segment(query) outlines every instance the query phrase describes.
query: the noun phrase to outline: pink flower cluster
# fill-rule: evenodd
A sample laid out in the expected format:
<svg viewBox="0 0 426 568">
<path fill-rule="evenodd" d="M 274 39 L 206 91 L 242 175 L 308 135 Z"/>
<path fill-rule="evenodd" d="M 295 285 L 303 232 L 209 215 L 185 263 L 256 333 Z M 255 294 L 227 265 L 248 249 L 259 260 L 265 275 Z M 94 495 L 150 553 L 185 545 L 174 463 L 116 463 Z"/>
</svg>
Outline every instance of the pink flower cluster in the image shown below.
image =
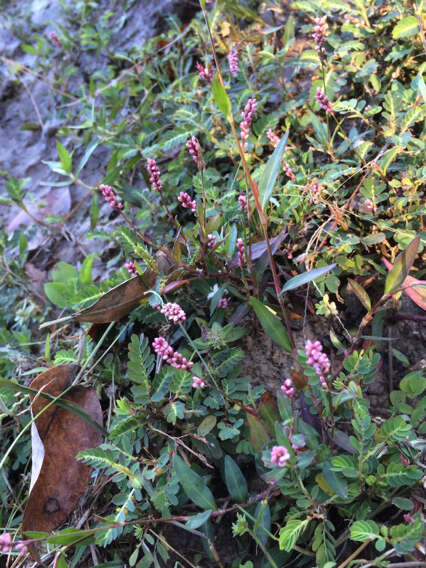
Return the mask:
<svg viewBox="0 0 426 568">
<path fill-rule="evenodd" d="M 244 211 L 244 210 L 248 211 L 249 209 L 249 207 L 247 201 L 247 196 L 243 193 L 241 193 L 238 198 L 238 201 L 240 205 L 241 210 Z"/>
<path fill-rule="evenodd" d="M 246 141 L 249 135 L 251 125 L 253 117 L 257 110 L 257 100 L 254 98 L 250 98 L 247 103 L 244 110 L 241 114 L 242 118 L 242 122 L 240 124 L 241 138 L 241 142 L 243 150 L 246 150 L 248 145 Z"/>
<path fill-rule="evenodd" d="M 369 209 L 373 210 L 374 209 L 374 205 L 372 201 L 373 200 L 371 200 L 367 198 L 364 202 L 364 206 Z"/>
<path fill-rule="evenodd" d="M 328 388 L 327 382 L 325 376 L 329 374 L 330 370 L 330 362 L 328 356 L 323 352 L 323 348 L 322 344 L 318 341 L 313 342 L 307 339 L 305 346 L 305 350 L 308 357 L 307 364 L 313 366 L 318 375 L 320 379 L 321 384 L 324 388 Z"/>
<path fill-rule="evenodd" d="M 192 136 L 186 143 L 186 147 L 188 148 L 189 152 L 193 158 L 193 159 L 197 166 L 199 165 L 200 146 L 198 141 L 196 137 Z"/>
<path fill-rule="evenodd" d="M 137 275 L 138 273 L 138 272 L 135 265 L 132 261 L 129 261 L 125 263 L 125 267 L 128 271 L 130 274 Z"/>
<path fill-rule="evenodd" d="M 207 246 L 209 247 L 213 247 L 215 244 L 216 240 L 216 236 L 212 234 L 208 234 L 207 237 Z"/>
<path fill-rule="evenodd" d="M 52 43 L 57 47 L 61 47 L 62 45 L 62 43 L 60 39 L 55 31 L 51 31 L 49 35 L 49 37 Z"/>
<path fill-rule="evenodd" d="M 287 162 L 284 162 L 283 167 L 283 169 L 285 173 L 290 180 L 295 181 L 295 176 L 291 168 Z"/>
<path fill-rule="evenodd" d="M 280 141 L 280 138 L 271 130 L 273 129 L 268 129 L 267 134 L 268 139 L 274 147 L 276 147 Z"/>
<path fill-rule="evenodd" d="M 164 314 L 166 318 L 176 324 L 183 323 L 186 319 L 186 315 L 182 308 L 176 303 L 169 303 L 164 304 L 160 311 Z"/>
<path fill-rule="evenodd" d="M 164 361 L 174 367 L 178 369 L 187 370 L 189 371 L 193 366 L 193 362 L 189 361 L 179 353 L 172 348 L 168 343 L 164 337 L 156 337 L 153 342 L 152 345 L 154 349 L 155 353 L 159 354 Z"/>
<path fill-rule="evenodd" d="M 317 51 L 320 56 L 325 53 L 325 49 L 323 46 L 326 40 L 327 36 L 327 30 L 326 15 L 321 17 L 317 17 L 314 19 L 315 25 L 314 31 L 313 38 L 315 45 Z"/>
<path fill-rule="evenodd" d="M 155 160 L 156 159 L 148 158 L 147 163 L 147 168 L 150 175 L 150 181 L 154 190 L 161 192 L 162 190 L 162 182 L 160 176 L 160 172 L 157 164 Z"/>
<path fill-rule="evenodd" d="M 218 303 L 218 308 L 220 308 L 224 309 L 228 307 L 228 300 L 225 298 L 221 298 Z"/>
<path fill-rule="evenodd" d="M 239 266 L 242 268 L 244 264 L 245 258 L 245 247 L 242 239 L 238 237 L 236 244 L 238 251 L 238 258 Z"/>
<path fill-rule="evenodd" d="M 179 197 L 178 195 L 178 200 L 184 208 L 185 208 L 189 209 L 193 211 L 196 211 L 196 204 L 195 200 L 191 200 L 191 199 L 188 193 L 184 192 L 180 192 Z"/>
<path fill-rule="evenodd" d="M 287 396 L 290 398 L 294 397 L 296 391 L 292 379 L 288 378 L 284 382 L 281 387 L 281 391 Z"/>
<path fill-rule="evenodd" d="M 227 57 L 231 74 L 234 76 L 238 73 L 239 61 L 239 57 L 238 48 L 237 44 L 233 44 L 230 51 L 229 52 Z"/>
<path fill-rule="evenodd" d="M 199 62 L 197 62 L 196 65 L 197 70 L 200 78 L 206 80 L 207 82 L 211 82 L 213 78 L 214 71 L 213 68 L 210 63 L 207 63 L 205 67 Z"/>
<path fill-rule="evenodd" d="M 274 446 L 271 451 L 271 462 L 281 467 L 285 467 L 286 463 L 290 458 L 290 454 L 288 450 L 283 446 Z"/>
<path fill-rule="evenodd" d="M 109 204 L 111 208 L 120 211 L 123 209 L 123 205 L 118 200 L 111 186 L 101 184 L 99 188 L 105 199 Z"/>
<path fill-rule="evenodd" d="M 207 384 L 204 380 L 199 377 L 195 376 L 193 376 L 192 379 L 193 383 L 192 384 L 193 388 L 203 388 L 207 386 Z"/>
<path fill-rule="evenodd" d="M 11 535 L 5 532 L 0 537 L 0 552 L 4 553 L 8 553 L 14 548 L 19 551 L 21 555 L 27 554 L 27 546 L 30 541 L 18 541 L 12 542 Z"/>
<path fill-rule="evenodd" d="M 327 113 L 331 113 L 333 112 L 333 108 L 331 103 L 329 99 L 325 94 L 321 87 L 318 87 L 316 91 L 315 98 L 316 101 L 320 104 L 321 108 L 327 112 Z"/>
</svg>

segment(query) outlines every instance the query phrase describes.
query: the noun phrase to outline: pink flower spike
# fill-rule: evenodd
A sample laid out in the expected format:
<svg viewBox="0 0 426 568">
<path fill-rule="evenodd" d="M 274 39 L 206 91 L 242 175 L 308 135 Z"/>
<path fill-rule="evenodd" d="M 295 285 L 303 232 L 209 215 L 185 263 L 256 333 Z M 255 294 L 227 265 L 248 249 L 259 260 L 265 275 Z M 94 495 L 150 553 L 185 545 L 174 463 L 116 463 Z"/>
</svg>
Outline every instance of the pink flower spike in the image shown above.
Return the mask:
<svg viewBox="0 0 426 568">
<path fill-rule="evenodd" d="M 288 378 L 289 379 L 286 379 L 281 387 L 281 391 L 287 396 L 290 398 L 293 398 L 295 394 L 296 390 L 295 391 L 294 385 L 292 379 Z"/>
<path fill-rule="evenodd" d="M 165 303 L 161 309 L 161 313 L 163 313 L 167 319 L 171 321 L 176 324 L 183 323 L 186 319 L 186 315 L 180 306 L 176 303 Z"/>
<path fill-rule="evenodd" d="M 244 256 L 245 251 L 245 247 L 242 239 L 238 237 L 236 245 L 238 252 L 238 256 L 239 266 L 242 268 L 244 264 L 245 258 L 245 254 Z"/>
<path fill-rule="evenodd" d="M 228 61 L 231 74 L 234 76 L 238 73 L 239 59 L 238 47 L 237 44 L 233 44 L 228 54 Z"/>
<path fill-rule="evenodd" d="M 316 101 L 320 104 L 321 108 L 327 112 L 327 113 L 331 113 L 333 112 L 333 108 L 331 103 L 329 99 L 325 94 L 323 90 L 319 87 L 318 87 L 316 91 L 315 98 Z"/>
<path fill-rule="evenodd" d="M 175 351 L 167 342 L 164 337 L 158 337 L 154 339 L 152 345 L 154 350 L 165 362 L 178 369 L 186 370 L 190 371 L 190 370 L 194 364 L 193 362 L 189 361 L 179 353 Z"/>
<path fill-rule="evenodd" d="M 285 162 L 283 165 L 284 172 L 291 181 L 295 181 L 295 176 L 288 163 Z"/>
<path fill-rule="evenodd" d="M 193 137 L 186 142 L 186 147 L 188 148 L 189 152 L 193 158 L 194 161 L 197 166 L 199 165 L 200 147 L 199 143 L 196 137 L 192 136 Z"/>
<path fill-rule="evenodd" d="M 212 234 L 208 234 L 207 237 L 207 246 L 211 248 L 215 245 L 216 240 L 216 236 Z"/>
<path fill-rule="evenodd" d="M 197 62 L 196 65 L 197 70 L 200 78 L 206 80 L 207 82 L 211 82 L 213 78 L 214 71 L 213 68 L 210 63 L 207 63 L 205 67 L 199 62 Z"/>
<path fill-rule="evenodd" d="M 283 446 L 274 446 L 271 451 L 271 462 L 279 466 L 280 467 L 285 467 L 286 463 L 290 458 L 290 455 L 288 449 Z"/>
<path fill-rule="evenodd" d="M 221 298 L 218 303 L 218 308 L 220 308 L 224 309 L 228 307 L 228 300 L 225 298 Z"/>
<path fill-rule="evenodd" d="M 138 273 L 138 272 L 135 265 L 132 261 L 127 261 L 124 266 L 128 271 L 130 274 L 137 275 Z"/>
<path fill-rule="evenodd" d="M 331 365 L 327 355 L 322 352 L 323 347 L 319 341 L 313 342 L 307 339 L 305 346 L 305 351 L 308 357 L 307 364 L 312 366 L 315 370 L 318 376 L 319 376 L 320 382 L 323 388 L 328 389 L 328 385 L 325 377 L 329 374 Z"/>
<path fill-rule="evenodd" d="M 268 129 L 267 134 L 268 139 L 274 147 L 276 147 L 280 141 L 280 138 L 270 129 Z"/>
<path fill-rule="evenodd" d="M 192 377 L 193 385 L 192 383 L 193 388 L 204 388 L 208 385 L 207 384 L 204 380 L 199 377 L 195 376 Z"/>
<path fill-rule="evenodd" d="M 249 210 L 249 206 L 248 206 L 246 194 L 242 193 L 241 193 L 238 198 L 238 201 L 240 205 L 241 210 L 244 211 L 244 210 L 247 211 Z"/>
<path fill-rule="evenodd" d="M 102 184 L 99 188 L 105 199 L 109 204 L 111 208 L 120 211 L 123 209 L 123 205 L 118 200 L 111 186 L 106 185 Z"/>
<path fill-rule="evenodd" d="M 196 201 L 191 199 L 188 193 L 184 192 L 180 192 L 179 197 L 178 195 L 178 200 L 184 208 L 191 209 L 189 210 L 196 211 Z"/>
<path fill-rule="evenodd" d="M 150 181 L 152 185 L 153 190 L 161 192 L 162 190 L 162 182 L 160 176 L 160 172 L 157 164 L 155 160 L 151 158 L 148 158 L 147 163 L 147 169 L 150 175 Z"/>
<path fill-rule="evenodd" d="M 60 39 L 55 31 L 51 31 L 49 35 L 49 37 L 52 43 L 57 47 L 61 47 L 62 45 L 62 43 Z"/>
<path fill-rule="evenodd" d="M 250 98 L 247 103 L 244 110 L 241 114 L 242 118 L 242 122 L 240 123 L 241 139 L 241 143 L 243 150 L 247 149 L 248 145 L 246 141 L 248 138 L 253 117 L 257 110 L 257 100 L 254 98 Z"/>
<path fill-rule="evenodd" d="M 9 533 L 6 532 L 1 535 L 0 536 L 0 551 L 4 553 L 5 553 L 9 552 L 12 546 L 11 541 L 12 541 L 11 536 Z"/>
<path fill-rule="evenodd" d="M 317 53 L 321 56 L 321 55 L 325 54 L 325 49 L 323 46 L 326 40 L 327 36 L 327 29 L 326 16 L 321 17 L 317 17 L 314 19 L 315 25 L 313 37 Z"/>
<path fill-rule="evenodd" d="M 29 541 L 20 541 L 15 544 L 15 549 L 19 551 L 21 556 L 27 554 L 28 550 L 27 546 L 28 542 Z"/>
</svg>

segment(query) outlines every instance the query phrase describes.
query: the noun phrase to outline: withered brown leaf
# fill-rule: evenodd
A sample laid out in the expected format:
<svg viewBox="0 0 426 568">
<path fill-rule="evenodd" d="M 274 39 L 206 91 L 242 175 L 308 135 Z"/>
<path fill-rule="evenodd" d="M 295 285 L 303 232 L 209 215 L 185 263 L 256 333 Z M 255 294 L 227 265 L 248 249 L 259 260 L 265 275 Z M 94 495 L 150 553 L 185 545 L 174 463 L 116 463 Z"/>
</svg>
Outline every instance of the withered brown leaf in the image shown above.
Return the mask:
<svg viewBox="0 0 426 568">
<path fill-rule="evenodd" d="M 34 421 L 32 433 L 33 449 L 33 468 L 29 498 L 24 513 L 22 528 L 24 534 L 29 531 L 51 532 L 61 525 L 68 517 L 86 491 L 90 479 L 91 467 L 75 459 L 76 455 L 81 451 L 98 446 L 103 439 L 99 430 L 71 412 L 55 404 L 48 408 Z M 49 369 L 38 376 L 31 382 L 31 387 L 56 397 L 71 385 L 79 369 L 78 365 L 66 364 Z M 73 386 L 62 398 L 80 406 L 98 423 L 102 426 L 102 411 L 94 389 L 81 386 Z M 49 401 L 39 395 L 31 395 L 32 413 L 34 417 L 48 405 Z M 40 561 L 36 546 L 30 546 L 29 551 L 36 562 Z"/>
</svg>

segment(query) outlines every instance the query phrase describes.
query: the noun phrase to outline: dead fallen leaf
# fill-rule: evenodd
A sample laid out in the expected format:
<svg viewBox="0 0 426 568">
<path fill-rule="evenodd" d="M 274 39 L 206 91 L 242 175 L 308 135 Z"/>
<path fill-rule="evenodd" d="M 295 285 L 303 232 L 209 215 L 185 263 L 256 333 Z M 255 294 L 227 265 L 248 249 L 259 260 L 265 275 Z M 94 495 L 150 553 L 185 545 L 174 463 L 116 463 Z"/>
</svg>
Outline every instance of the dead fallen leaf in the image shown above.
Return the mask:
<svg viewBox="0 0 426 568">
<path fill-rule="evenodd" d="M 30 494 L 24 513 L 22 528 L 24 534 L 29 531 L 51 532 L 64 523 L 86 491 L 90 479 L 91 467 L 75 459 L 77 454 L 81 451 L 98 446 L 103 441 L 100 431 L 69 411 L 54 404 L 48 408 L 32 423 L 32 472 Z M 66 364 L 49 369 L 38 376 L 31 383 L 32 388 L 56 397 L 71 385 L 79 369 L 78 365 Z M 102 426 L 102 411 L 94 389 L 81 386 L 73 386 L 62 399 L 76 404 L 84 410 L 98 423 Z M 31 395 L 32 413 L 34 417 L 48 405 L 49 401 L 39 395 Z M 36 546 L 30 546 L 29 551 L 34 561 L 40 561 Z"/>
<path fill-rule="evenodd" d="M 416 303 L 421 309 L 426 310 L 426 280 L 418 280 L 408 274 L 405 279 L 401 285 L 401 287 L 414 303 Z M 387 259 L 383 258 L 382 259 L 386 267 L 389 271 L 394 267 Z"/>
</svg>

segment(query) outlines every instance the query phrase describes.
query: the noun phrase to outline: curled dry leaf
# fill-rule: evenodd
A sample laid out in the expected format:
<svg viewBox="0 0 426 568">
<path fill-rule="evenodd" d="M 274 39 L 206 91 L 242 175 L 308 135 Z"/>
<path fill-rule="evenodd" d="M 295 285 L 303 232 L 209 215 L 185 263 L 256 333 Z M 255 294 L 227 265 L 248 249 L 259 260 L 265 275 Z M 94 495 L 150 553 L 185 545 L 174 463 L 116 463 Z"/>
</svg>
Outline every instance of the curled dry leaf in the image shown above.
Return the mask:
<svg viewBox="0 0 426 568">
<path fill-rule="evenodd" d="M 52 532 L 66 520 L 86 491 L 90 479 L 91 467 L 76 460 L 76 455 L 81 451 L 98 446 L 102 440 L 101 432 L 81 418 L 54 403 L 44 411 L 32 424 L 32 472 L 30 494 L 24 513 L 22 528 L 24 534 L 29 531 Z M 49 369 L 41 374 L 32 381 L 31 387 L 56 397 L 71 385 L 79 369 L 78 365 L 66 364 Z M 94 389 L 80 386 L 72 386 L 62 399 L 75 403 L 82 408 L 98 423 L 102 426 L 102 411 Z M 30 395 L 32 413 L 35 418 L 50 402 L 39 395 Z M 32 545 L 29 549 L 33 560 L 40 561 L 36 547 Z"/>
</svg>

